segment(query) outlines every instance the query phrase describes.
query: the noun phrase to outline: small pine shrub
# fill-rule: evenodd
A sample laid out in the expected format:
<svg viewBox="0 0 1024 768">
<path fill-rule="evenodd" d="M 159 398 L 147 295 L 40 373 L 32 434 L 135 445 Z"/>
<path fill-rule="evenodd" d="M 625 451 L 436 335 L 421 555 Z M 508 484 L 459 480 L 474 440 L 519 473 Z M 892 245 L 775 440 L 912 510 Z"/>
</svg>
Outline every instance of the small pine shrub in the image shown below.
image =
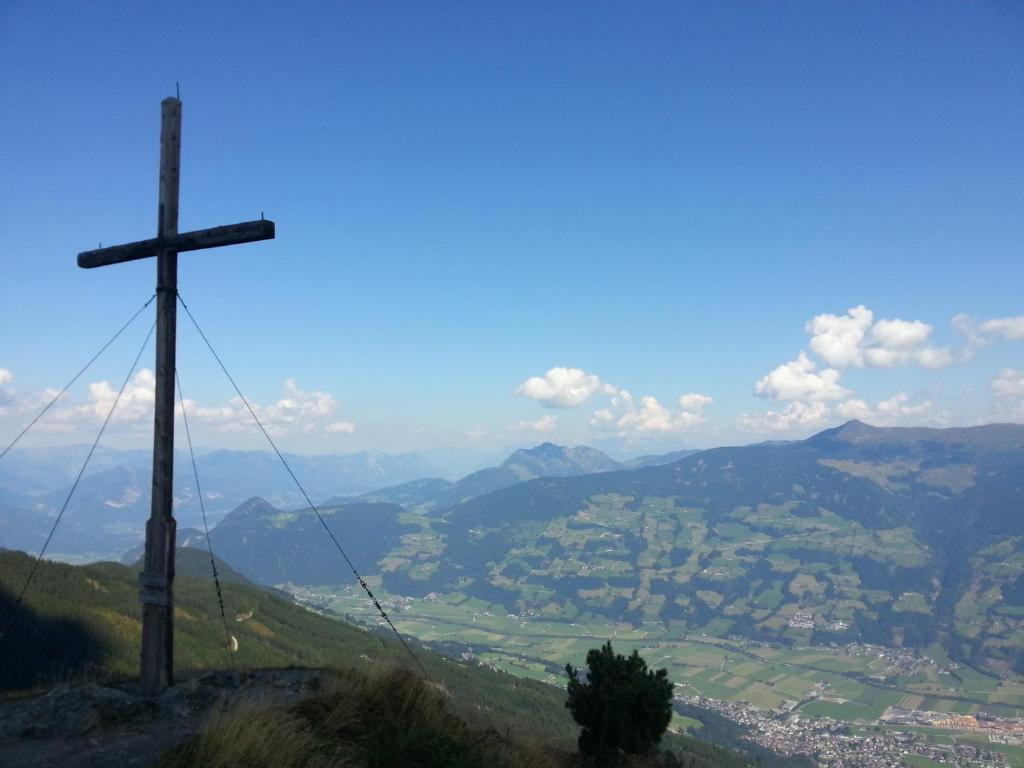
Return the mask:
<svg viewBox="0 0 1024 768">
<path fill-rule="evenodd" d="M 566 666 L 568 681 L 566 706 L 581 728 L 578 744 L 581 755 L 601 768 L 627 764 L 626 755 L 647 755 L 655 750 L 671 719 L 672 685 L 665 670 L 649 670 L 645 661 L 636 650 L 628 657 L 615 653 L 609 640 L 599 649 L 591 649 L 586 656 L 587 670 L 586 679 L 580 679 L 579 672 L 570 665 Z"/>
</svg>

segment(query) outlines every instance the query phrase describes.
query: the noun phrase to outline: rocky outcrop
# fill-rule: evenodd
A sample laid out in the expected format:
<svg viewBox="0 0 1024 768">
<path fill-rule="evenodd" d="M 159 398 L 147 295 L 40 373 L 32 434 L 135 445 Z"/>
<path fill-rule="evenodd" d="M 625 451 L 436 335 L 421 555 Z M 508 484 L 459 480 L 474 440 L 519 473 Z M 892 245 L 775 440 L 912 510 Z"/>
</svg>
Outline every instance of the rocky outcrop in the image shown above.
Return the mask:
<svg viewBox="0 0 1024 768">
<path fill-rule="evenodd" d="M 240 701 L 256 699 L 268 703 L 294 703 L 316 693 L 332 677 L 328 671 L 297 669 L 263 669 L 196 675 L 168 688 L 160 697 L 148 698 L 139 694 L 134 684 L 59 686 L 44 694 L 24 699 L 0 701 L 0 765 L 11 768 L 32 766 L 36 768 L 112 768 L 155 765 L 160 755 L 194 735 L 211 711 L 224 710 Z"/>
</svg>

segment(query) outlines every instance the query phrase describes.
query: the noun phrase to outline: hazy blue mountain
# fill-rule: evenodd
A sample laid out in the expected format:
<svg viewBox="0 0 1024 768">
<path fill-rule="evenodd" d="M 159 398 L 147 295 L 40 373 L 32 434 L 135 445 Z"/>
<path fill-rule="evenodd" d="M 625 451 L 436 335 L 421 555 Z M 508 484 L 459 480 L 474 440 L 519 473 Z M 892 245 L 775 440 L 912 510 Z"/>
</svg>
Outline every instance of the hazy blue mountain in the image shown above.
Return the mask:
<svg viewBox="0 0 1024 768">
<path fill-rule="evenodd" d="M 27 509 L 33 509 L 42 497 L 69 485 L 77 475 L 90 448 L 87 444 L 66 446 L 37 448 L 16 448 L 6 455 L 0 463 L 0 500 Z M 150 462 L 150 451 L 122 451 L 98 446 L 94 452 L 86 475 L 93 474 L 119 466 L 146 467 Z"/>
<path fill-rule="evenodd" d="M 114 557 L 142 541 L 145 522 L 150 512 L 150 454 L 145 451 L 121 451 L 98 448 L 75 492 L 48 551 L 55 556 L 73 559 L 100 559 Z M 88 451 L 87 445 L 58 448 L 14 450 L 0 462 L 0 546 L 18 549 L 40 541 L 60 510 Z M 197 456 L 198 471 L 209 520 L 212 525 L 245 500 L 257 495 L 280 507 L 305 505 L 305 501 L 275 455 L 266 451 L 223 451 Z M 385 485 L 433 473 L 436 469 L 414 453 L 391 455 L 375 451 L 349 454 L 309 456 L 285 454 L 291 466 L 313 499 L 340 494 L 353 495 Z M 188 454 L 180 451 L 175 454 L 174 512 L 180 527 L 201 525 L 201 510 Z"/>
<path fill-rule="evenodd" d="M 563 477 L 611 471 L 619 469 L 621 465 L 600 451 L 586 446 L 565 447 L 546 442 L 531 449 L 517 450 L 500 466 L 523 475 L 523 479 L 530 479 L 538 477 Z"/>
<path fill-rule="evenodd" d="M 0 548 L 14 550 L 18 550 L 36 553 L 43 544 L 49 528 L 47 522 L 52 526 L 52 521 L 36 512 L 31 512 L 0 501 Z"/>
<path fill-rule="evenodd" d="M 450 482 L 437 478 L 426 478 L 360 495 L 361 500 L 397 503 L 412 511 L 423 512 L 436 512 L 450 508 L 467 500 L 529 480 L 541 477 L 565 477 L 618 470 L 621 465 L 600 451 L 585 446 L 567 447 L 545 442 L 533 448 L 516 450 L 499 466 L 477 471 L 455 482 Z M 340 499 L 330 499 L 333 504 Z"/>
<path fill-rule="evenodd" d="M 385 502 L 398 504 L 408 510 L 418 512 L 429 512 L 450 496 L 461 499 L 456 490 L 458 483 L 438 478 L 423 478 L 398 485 L 378 490 L 356 497 L 332 497 L 323 502 L 323 506 L 333 506 L 360 501 Z"/>
<path fill-rule="evenodd" d="M 662 454 L 646 455 L 627 460 L 620 462 L 622 467 L 628 469 L 636 469 L 651 466 L 655 466 L 673 463 L 694 454 L 699 451 L 696 449 L 682 449 Z"/>
<path fill-rule="evenodd" d="M 66 515 L 76 517 L 87 515 L 93 524 L 104 526 L 132 525 L 137 520 L 146 518 L 149 511 L 151 468 L 126 465 L 102 471 L 82 478 L 68 504 Z M 36 509 L 58 511 L 68 498 L 70 484 L 47 494 L 40 499 Z"/>
<path fill-rule="evenodd" d="M 843 450 L 842 446 L 863 448 L 866 452 L 872 447 L 893 449 L 914 447 L 924 450 L 939 451 L 960 446 L 968 447 L 984 452 L 1020 450 L 1024 444 L 1024 426 L 1017 424 L 993 424 L 970 427 L 937 428 L 917 427 L 899 427 L 881 428 L 872 426 L 857 420 L 853 420 L 838 427 L 821 432 L 804 442 L 814 445 L 833 445 L 839 450 Z"/>
</svg>

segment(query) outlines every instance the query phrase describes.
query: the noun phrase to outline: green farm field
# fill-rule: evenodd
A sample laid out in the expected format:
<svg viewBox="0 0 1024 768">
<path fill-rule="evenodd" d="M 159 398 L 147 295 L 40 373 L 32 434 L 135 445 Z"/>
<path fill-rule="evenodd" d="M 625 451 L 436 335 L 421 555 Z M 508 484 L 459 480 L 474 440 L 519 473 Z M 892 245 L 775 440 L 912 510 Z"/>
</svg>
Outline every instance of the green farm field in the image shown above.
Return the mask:
<svg viewBox="0 0 1024 768">
<path fill-rule="evenodd" d="M 924 665 L 915 676 L 893 675 L 884 684 L 861 679 L 884 672 L 888 664 L 875 653 L 848 654 L 837 648 L 791 648 L 691 634 L 672 623 L 646 622 L 640 627 L 594 615 L 579 616 L 576 622 L 539 614 L 526 616 L 509 614 L 504 607 L 458 593 L 439 595 L 430 600 L 383 596 L 398 630 L 425 641 L 466 647 L 485 663 L 515 675 L 562 685 L 564 664 L 583 665 L 587 651 L 608 639 L 625 652 L 637 647 L 653 667 L 666 667 L 679 695 L 697 695 L 778 710 L 796 710 L 804 714 L 858 723 L 873 723 L 890 706 L 964 713 L 988 712 L 1009 717 L 1017 716 L 1024 707 L 1024 681 L 1018 678 L 998 680 L 966 668 L 957 669 L 955 676 L 938 671 L 949 662 L 938 646 L 924 650 L 935 657 L 936 664 Z M 368 622 L 376 621 L 373 608 L 352 588 L 338 593 L 323 588 L 312 590 L 322 595 L 332 611 Z"/>
</svg>

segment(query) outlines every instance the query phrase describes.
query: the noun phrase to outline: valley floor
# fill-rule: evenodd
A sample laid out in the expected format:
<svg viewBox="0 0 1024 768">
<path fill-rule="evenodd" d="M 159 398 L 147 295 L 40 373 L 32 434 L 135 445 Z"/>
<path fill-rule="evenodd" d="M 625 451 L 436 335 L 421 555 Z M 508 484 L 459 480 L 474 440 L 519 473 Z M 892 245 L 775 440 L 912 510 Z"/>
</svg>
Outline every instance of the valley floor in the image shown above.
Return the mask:
<svg viewBox="0 0 1024 768">
<path fill-rule="evenodd" d="M 867 752 L 860 755 L 861 762 L 822 761 L 832 765 L 891 765 L 884 760 L 899 754 L 963 765 L 1024 765 L 1024 720 L 1011 721 L 1024 715 L 1024 680 L 1014 676 L 997 679 L 953 663 L 937 645 L 919 652 L 862 644 L 827 647 L 789 647 L 686 633 L 685 627 L 654 623 L 638 628 L 621 622 L 571 622 L 538 613 L 520 615 L 459 593 L 413 598 L 389 595 L 384 601 L 399 630 L 422 640 L 465 648 L 464 658 L 518 675 L 562 685 L 564 664 L 582 665 L 587 650 L 609 638 L 625 652 L 637 647 L 653 667 L 666 667 L 677 686 L 677 698 L 715 709 L 736 722 L 750 726 L 755 741 L 784 754 L 820 753 L 836 739 L 835 728 L 842 728 L 853 754 L 863 747 L 882 762 L 866 761 Z M 971 733 L 950 716 L 946 728 L 908 728 L 879 721 L 892 708 L 961 715 L 989 714 L 1009 721 L 1006 739 L 993 743 L 985 733 Z M 354 588 L 292 588 L 295 598 L 310 607 L 374 624 L 373 609 Z M 973 748 L 993 759 L 971 756 Z M 954 747 L 965 746 L 957 756 Z"/>
</svg>

